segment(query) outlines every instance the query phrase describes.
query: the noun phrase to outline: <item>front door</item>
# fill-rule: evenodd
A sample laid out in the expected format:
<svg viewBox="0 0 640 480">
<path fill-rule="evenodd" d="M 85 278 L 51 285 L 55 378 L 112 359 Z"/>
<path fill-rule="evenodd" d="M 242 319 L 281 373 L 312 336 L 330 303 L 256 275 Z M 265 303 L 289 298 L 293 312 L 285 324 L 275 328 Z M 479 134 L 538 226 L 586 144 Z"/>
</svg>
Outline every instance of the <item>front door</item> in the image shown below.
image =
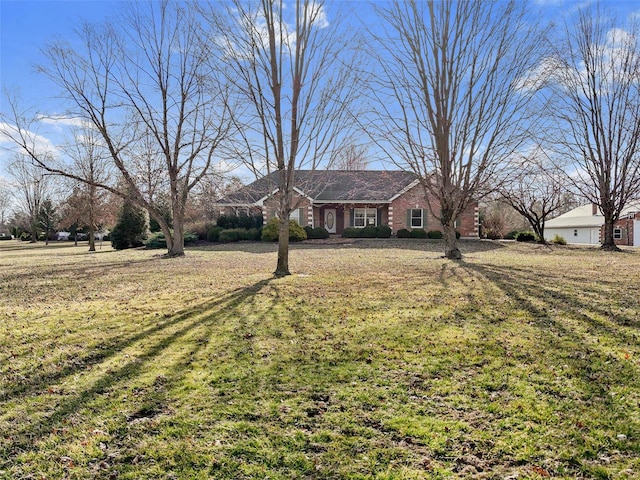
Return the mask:
<svg viewBox="0 0 640 480">
<path fill-rule="evenodd" d="M 336 209 L 324 209 L 324 227 L 328 232 L 333 234 L 337 233 L 336 227 L 337 223 L 336 218 Z"/>
</svg>

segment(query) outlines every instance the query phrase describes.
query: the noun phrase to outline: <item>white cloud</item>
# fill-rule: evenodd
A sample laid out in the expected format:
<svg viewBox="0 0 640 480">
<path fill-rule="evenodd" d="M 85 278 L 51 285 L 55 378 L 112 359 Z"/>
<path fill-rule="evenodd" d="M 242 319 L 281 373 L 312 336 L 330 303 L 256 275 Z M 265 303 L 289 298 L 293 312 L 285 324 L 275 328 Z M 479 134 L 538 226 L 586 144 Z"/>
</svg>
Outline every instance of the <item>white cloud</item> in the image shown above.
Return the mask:
<svg viewBox="0 0 640 480">
<path fill-rule="evenodd" d="M 77 127 L 86 127 L 87 123 L 84 119 L 77 117 L 70 117 L 62 115 L 55 115 L 51 116 L 39 115 L 36 119 L 43 124 L 52 125 L 59 128 L 68 126 Z"/>
<path fill-rule="evenodd" d="M 533 91 L 543 87 L 549 81 L 559 80 L 562 76 L 561 72 L 565 68 L 557 58 L 551 57 L 546 57 L 539 65 L 522 77 L 516 80 L 516 87 L 518 90 Z"/>
<path fill-rule="evenodd" d="M 51 158 L 58 158 L 60 153 L 56 146 L 46 137 L 33 132 L 24 130 L 20 131 L 17 126 L 4 122 L 0 122 L 0 147 L 11 152 L 21 154 L 27 154 L 27 151 L 17 145 L 14 139 L 24 138 L 32 152 L 39 156 Z"/>
<path fill-rule="evenodd" d="M 248 13 L 244 15 L 239 14 L 238 22 L 242 32 L 251 32 L 252 39 L 242 44 L 230 42 L 228 38 L 220 37 L 214 38 L 214 42 L 224 50 L 230 58 L 249 59 L 253 57 L 250 46 L 253 42 L 257 43 L 263 51 L 268 51 L 269 47 L 268 27 L 264 16 L 257 12 Z M 295 17 L 292 22 L 288 22 L 283 18 L 275 19 L 274 28 L 277 46 L 285 46 L 292 51 L 296 42 Z M 315 2 L 309 2 L 303 6 L 306 23 L 316 28 L 323 29 L 329 26 L 324 6 Z M 283 4 L 283 17 L 287 4 Z"/>
<path fill-rule="evenodd" d="M 307 17 L 307 22 L 321 29 L 328 27 L 329 23 L 327 19 L 326 12 L 323 5 L 320 5 L 314 2 L 310 2 L 308 6 Z"/>
</svg>

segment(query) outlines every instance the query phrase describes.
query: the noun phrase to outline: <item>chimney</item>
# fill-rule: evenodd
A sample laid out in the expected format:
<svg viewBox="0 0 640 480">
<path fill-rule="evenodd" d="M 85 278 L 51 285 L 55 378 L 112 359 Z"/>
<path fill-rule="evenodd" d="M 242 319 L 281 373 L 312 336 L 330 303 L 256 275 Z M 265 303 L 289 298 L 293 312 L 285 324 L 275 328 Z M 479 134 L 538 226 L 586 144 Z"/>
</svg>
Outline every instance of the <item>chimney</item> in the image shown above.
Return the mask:
<svg viewBox="0 0 640 480">
<path fill-rule="evenodd" d="M 592 215 L 597 215 L 598 213 L 598 205 L 594 203 L 592 203 Z"/>
</svg>

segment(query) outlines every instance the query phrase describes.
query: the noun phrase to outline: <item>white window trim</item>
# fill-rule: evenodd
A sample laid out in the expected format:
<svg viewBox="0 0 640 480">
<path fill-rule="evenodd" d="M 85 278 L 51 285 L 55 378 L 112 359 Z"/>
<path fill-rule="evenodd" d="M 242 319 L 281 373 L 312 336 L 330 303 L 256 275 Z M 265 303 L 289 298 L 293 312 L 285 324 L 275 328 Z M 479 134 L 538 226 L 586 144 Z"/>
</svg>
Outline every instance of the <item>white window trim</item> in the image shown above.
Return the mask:
<svg viewBox="0 0 640 480">
<path fill-rule="evenodd" d="M 621 228 L 614 228 L 613 231 L 613 236 L 614 240 L 622 240 L 623 236 L 623 229 Z"/>
<path fill-rule="evenodd" d="M 358 208 L 354 208 L 354 215 L 353 224 L 355 228 L 363 228 L 370 224 L 367 223 L 367 220 L 369 217 L 370 212 L 373 212 L 373 226 L 377 226 L 377 217 L 378 215 L 377 208 L 365 207 L 360 207 Z M 364 215 L 364 225 L 356 225 L 357 214 L 360 210 Z"/>
<path fill-rule="evenodd" d="M 303 213 L 302 208 L 296 208 L 292 210 L 291 210 L 289 218 L 290 220 L 294 220 L 299 224 L 301 225 L 301 218 L 303 218 L 304 211 Z"/>
<path fill-rule="evenodd" d="M 410 221 L 411 223 L 410 228 L 424 228 L 423 221 L 423 209 L 417 208 L 412 208 L 411 211 Z M 419 213 L 419 217 L 414 217 L 414 214 L 413 216 L 414 211 L 418 211 Z M 414 220 L 419 220 L 419 225 L 414 225 Z"/>
</svg>

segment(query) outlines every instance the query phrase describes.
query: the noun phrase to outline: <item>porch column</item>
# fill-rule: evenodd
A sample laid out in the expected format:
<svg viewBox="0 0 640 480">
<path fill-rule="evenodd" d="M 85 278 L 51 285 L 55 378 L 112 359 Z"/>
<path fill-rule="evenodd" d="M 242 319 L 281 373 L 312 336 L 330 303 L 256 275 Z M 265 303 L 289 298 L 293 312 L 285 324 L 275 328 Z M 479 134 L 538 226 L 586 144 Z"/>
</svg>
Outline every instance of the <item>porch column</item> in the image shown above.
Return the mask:
<svg viewBox="0 0 640 480">
<path fill-rule="evenodd" d="M 310 225 L 311 228 L 315 228 L 314 222 L 313 209 L 313 204 L 312 206 L 311 202 L 307 208 L 307 224 Z"/>
</svg>

